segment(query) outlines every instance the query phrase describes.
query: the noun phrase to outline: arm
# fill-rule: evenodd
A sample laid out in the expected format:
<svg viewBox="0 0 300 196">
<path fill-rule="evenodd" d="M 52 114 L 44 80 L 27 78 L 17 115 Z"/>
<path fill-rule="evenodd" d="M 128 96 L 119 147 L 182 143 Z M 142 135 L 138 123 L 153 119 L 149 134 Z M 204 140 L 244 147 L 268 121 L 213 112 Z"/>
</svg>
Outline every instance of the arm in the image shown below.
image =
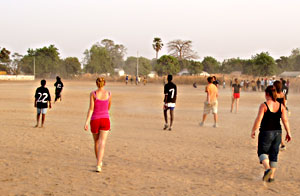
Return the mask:
<svg viewBox="0 0 300 196">
<path fill-rule="evenodd" d="M 108 109 L 109 110 L 110 110 L 111 104 L 111 98 L 112 96 L 110 92 L 109 102 Z"/>
<path fill-rule="evenodd" d="M 261 104 L 261 106 L 260 106 L 258 114 L 255 121 L 254 122 L 251 134 L 251 136 L 254 140 L 255 136 L 255 131 L 258 129 L 264 115 L 265 110 L 266 108 L 265 104 Z"/>
<path fill-rule="evenodd" d="M 51 103 L 51 96 L 49 90 L 47 88 L 48 93 L 49 97 L 48 95 L 49 106 L 50 110 L 52 108 Z"/>
<path fill-rule="evenodd" d="M 288 142 L 291 141 L 292 137 L 290 131 L 289 123 L 287 118 L 286 109 L 284 105 L 282 105 L 281 110 L 282 110 L 281 119 L 286 131 L 286 139 L 284 139 Z"/>
<path fill-rule="evenodd" d="M 34 107 L 37 107 L 37 102 L 38 98 L 37 94 L 37 90 L 36 90 L 34 103 Z"/>
<path fill-rule="evenodd" d="M 84 128 L 87 132 L 88 129 L 88 126 L 93 112 L 94 106 L 94 101 L 93 92 L 91 92 L 90 95 L 90 103 L 88 111 L 86 120 Z"/>
</svg>

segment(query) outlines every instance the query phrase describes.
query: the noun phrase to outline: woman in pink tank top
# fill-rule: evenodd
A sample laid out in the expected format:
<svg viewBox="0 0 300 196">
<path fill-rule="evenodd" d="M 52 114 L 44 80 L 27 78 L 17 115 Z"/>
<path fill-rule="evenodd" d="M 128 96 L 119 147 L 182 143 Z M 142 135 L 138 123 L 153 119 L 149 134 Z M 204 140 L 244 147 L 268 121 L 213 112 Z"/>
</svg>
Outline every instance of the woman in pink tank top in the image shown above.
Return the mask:
<svg viewBox="0 0 300 196">
<path fill-rule="evenodd" d="M 94 141 L 94 148 L 97 161 L 96 172 L 101 172 L 102 168 L 102 162 L 104 154 L 105 145 L 110 127 L 109 111 L 111 104 L 111 93 L 104 89 L 105 84 L 105 80 L 101 77 L 96 79 L 96 84 L 98 88 L 97 90 L 90 93 L 90 104 L 84 128 L 87 132 L 89 123 L 90 123 L 91 131 L 93 135 Z"/>
</svg>

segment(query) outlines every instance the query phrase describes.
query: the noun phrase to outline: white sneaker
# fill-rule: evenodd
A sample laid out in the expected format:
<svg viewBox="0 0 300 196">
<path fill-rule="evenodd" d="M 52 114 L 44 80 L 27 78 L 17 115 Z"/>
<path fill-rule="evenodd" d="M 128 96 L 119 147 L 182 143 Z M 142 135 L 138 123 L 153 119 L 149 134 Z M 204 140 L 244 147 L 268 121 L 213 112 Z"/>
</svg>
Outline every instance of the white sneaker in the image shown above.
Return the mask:
<svg viewBox="0 0 300 196">
<path fill-rule="evenodd" d="M 99 166 L 96 166 L 96 172 L 101 172 L 102 170 L 102 161 Z"/>
</svg>

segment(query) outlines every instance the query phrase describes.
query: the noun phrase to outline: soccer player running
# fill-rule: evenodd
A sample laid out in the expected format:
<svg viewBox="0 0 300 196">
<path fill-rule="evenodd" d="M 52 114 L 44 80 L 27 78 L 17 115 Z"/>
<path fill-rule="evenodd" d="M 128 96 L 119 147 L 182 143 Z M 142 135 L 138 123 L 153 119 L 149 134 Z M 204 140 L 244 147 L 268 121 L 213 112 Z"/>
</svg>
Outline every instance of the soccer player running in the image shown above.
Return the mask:
<svg viewBox="0 0 300 196">
<path fill-rule="evenodd" d="M 58 75 L 56 78 L 56 83 L 53 85 L 56 87 L 55 92 L 55 99 L 54 103 L 55 102 L 59 99 L 61 100 L 59 101 L 62 101 L 61 94 L 62 91 L 64 86 L 62 82 L 60 77 Z"/>
<path fill-rule="evenodd" d="M 110 128 L 110 120 L 108 111 L 109 111 L 111 104 L 111 93 L 104 89 L 105 84 L 105 80 L 101 77 L 96 79 L 96 84 L 98 88 L 97 90 L 90 93 L 90 104 L 84 128 L 87 132 L 89 123 L 90 123 L 91 131 L 93 135 L 94 143 L 94 148 L 96 159 L 97 159 L 96 172 L 102 172 L 102 162 L 104 154 L 105 146 L 107 138 Z"/>
<path fill-rule="evenodd" d="M 238 82 L 238 80 L 239 79 L 235 78 L 235 82 L 232 86 L 232 97 L 231 112 L 233 112 L 234 102 L 236 102 L 236 114 L 238 111 L 239 104 L 240 94 L 241 87 L 240 84 Z"/>
<path fill-rule="evenodd" d="M 204 109 L 202 121 L 200 124 L 200 126 L 204 126 L 204 123 L 208 114 L 209 114 L 211 110 L 214 116 L 214 123 L 213 127 L 215 128 L 219 127 L 217 125 L 218 116 L 217 113 L 218 103 L 217 99 L 218 95 L 218 88 L 213 83 L 213 77 L 209 77 L 207 78 L 208 84 L 205 89 L 205 91 L 207 94 L 206 100 L 204 103 Z"/>
<path fill-rule="evenodd" d="M 36 89 L 35 96 L 34 107 L 38 108 L 37 109 L 37 123 L 35 127 L 38 127 L 39 125 L 40 118 L 40 114 L 42 114 L 42 116 L 41 129 L 44 125 L 45 119 L 46 112 L 47 114 L 48 103 L 49 101 L 49 108 L 51 108 L 51 97 L 48 88 L 45 87 L 46 83 L 46 80 L 41 80 L 41 85 L 40 87 Z"/>
<path fill-rule="evenodd" d="M 172 75 L 168 75 L 167 79 L 168 83 L 164 85 L 164 96 L 165 94 L 164 100 L 163 111 L 164 113 L 165 125 L 163 129 L 166 130 L 169 126 L 169 129 L 167 130 L 171 131 L 172 129 L 173 122 L 174 118 L 174 110 L 176 105 L 177 91 L 177 87 L 172 81 L 173 78 Z M 170 127 L 168 124 L 168 120 L 167 111 L 170 110 Z"/>
<path fill-rule="evenodd" d="M 258 149 L 257 153 L 261 164 L 263 164 L 265 170 L 263 178 L 263 181 L 271 182 L 274 181 L 274 175 L 276 170 L 279 148 L 281 141 L 282 133 L 282 129 L 280 123 L 280 119 L 281 119 L 286 131 L 286 140 L 288 143 L 292 139 L 290 131 L 289 124 L 286 113 L 286 110 L 284 105 L 276 101 L 276 90 L 274 86 L 268 86 L 265 91 L 265 95 L 266 101 L 260 105 L 258 114 L 252 128 L 251 137 L 255 140 L 255 132 L 260 126 L 258 140 Z"/>
</svg>

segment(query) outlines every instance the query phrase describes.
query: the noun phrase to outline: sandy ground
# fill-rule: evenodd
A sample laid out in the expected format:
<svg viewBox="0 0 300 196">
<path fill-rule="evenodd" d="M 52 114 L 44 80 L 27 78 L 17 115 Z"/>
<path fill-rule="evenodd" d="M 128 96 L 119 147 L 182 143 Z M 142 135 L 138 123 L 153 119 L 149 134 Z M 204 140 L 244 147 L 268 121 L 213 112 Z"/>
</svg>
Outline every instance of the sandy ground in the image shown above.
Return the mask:
<svg viewBox="0 0 300 196">
<path fill-rule="evenodd" d="M 140 196 L 151 195 L 300 195 L 300 158 L 299 129 L 300 101 L 297 94 L 291 94 L 288 101 L 292 114 L 289 118 L 294 141 L 287 145 L 287 150 L 279 154 L 279 166 L 275 183 L 262 183 L 263 168 L 258 162 L 256 151 L 257 140 L 250 139 L 250 131 L 260 103 L 264 101 L 264 94 L 246 92 L 241 94 L 240 110 L 238 114 L 230 113 L 230 94 L 229 89 L 220 89 L 219 108 L 219 128 L 212 128 L 214 118 L 210 114 L 205 127 L 198 127 L 202 116 L 205 95 L 203 86 L 196 89 L 191 86 L 178 86 L 178 101 L 175 113 L 175 121 L 173 131 L 163 131 L 162 95 L 163 85 L 155 85 L 139 86 L 116 83 L 106 85 L 113 95 L 111 112 L 112 130 L 108 139 L 104 160 L 103 173 L 95 173 L 95 159 L 93 149 L 93 141 L 91 133 L 83 130 L 85 120 L 88 107 L 89 92 L 96 88 L 94 82 L 64 81 L 63 101 L 53 104 L 53 108 L 47 112 L 45 128 L 34 128 L 36 112 L 33 106 L 33 98 L 35 90 L 39 85 L 39 81 L 25 82 L 0 82 L 0 195 L 102 195 L 136 195 Z M 48 87 L 54 99 L 54 81 L 48 81 Z"/>
</svg>

